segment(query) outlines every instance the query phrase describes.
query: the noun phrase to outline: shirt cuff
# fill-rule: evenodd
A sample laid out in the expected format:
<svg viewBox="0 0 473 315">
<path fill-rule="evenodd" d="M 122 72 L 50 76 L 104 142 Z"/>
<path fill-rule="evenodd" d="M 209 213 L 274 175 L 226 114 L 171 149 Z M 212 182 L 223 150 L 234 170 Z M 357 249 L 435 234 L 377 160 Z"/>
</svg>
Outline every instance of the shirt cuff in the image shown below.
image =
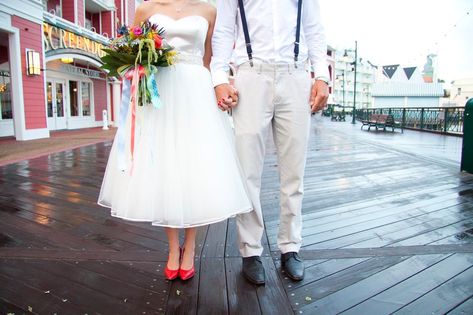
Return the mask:
<svg viewBox="0 0 473 315">
<path fill-rule="evenodd" d="M 229 84 L 229 81 L 227 72 L 218 70 L 220 71 L 216 71 L 212 72 L 212 80 L 214 87 L 215 87 L 222 84 Z"/>
<path fill-rule="evenodd" d="M 324 77 L 328 79 L 330 78 L 330 75 L 328 69 L 328 65 L 326 64 L 321 65 L 313 66 L 313 70 L 315 75 L 315 77 Z"/>
</svg>

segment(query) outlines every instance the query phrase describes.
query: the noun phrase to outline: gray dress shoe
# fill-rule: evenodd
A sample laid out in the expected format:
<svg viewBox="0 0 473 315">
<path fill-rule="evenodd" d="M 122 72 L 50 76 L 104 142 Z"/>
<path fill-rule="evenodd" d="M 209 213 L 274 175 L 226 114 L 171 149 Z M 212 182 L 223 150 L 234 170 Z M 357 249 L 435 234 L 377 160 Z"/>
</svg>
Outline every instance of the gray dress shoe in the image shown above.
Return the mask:
<svg viewBox="0 0 473 315">
<path fill-rule="evenodd" d="M 298 281 L 299 281 L 303 280 L 304 276 L 304 267 L 303 260 L 302 260 L 297 252 L 289 252 L 287 253 L 281 254 L 281 265 L 283 270 L 287 275 L 287 276 L 293 280 Z"/>
<path fill-rule="evenodd" d="M 263 265 L 260 256 L 252 256 L 250 257 L 246 257 L 242 258 L 242 272 L 244 276 L 250 283 L 258 285 L 265 285 L 265 273 Z"/>
</svg>

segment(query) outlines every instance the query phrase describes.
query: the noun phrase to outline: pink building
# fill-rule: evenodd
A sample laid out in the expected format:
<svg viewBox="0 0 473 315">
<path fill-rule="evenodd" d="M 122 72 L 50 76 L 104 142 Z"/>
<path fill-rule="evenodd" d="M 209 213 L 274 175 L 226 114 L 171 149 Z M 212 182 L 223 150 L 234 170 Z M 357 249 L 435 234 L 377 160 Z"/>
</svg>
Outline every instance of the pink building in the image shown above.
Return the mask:
<svg viewBox="0 0 473 315">
<path fill-rule="evenodd" d="M 0 136 L 15 136 L 17 140 L 25 140 L 49 137 L 50 130 L 84 128 L 101 126 L 103 122 L 103 110 L 107 110 L 109 119 L 112 123 L 118 110 L 120 98 L 120 82 L 107 76 L 101 69 L 100 57 L 103 53 L 102 48 L 107 46 L 110 37 L 115 36 L 117 28 L 123 24 L 132 24 L 136 0 L 1 0 L 0 5 Z"/>
</svg>

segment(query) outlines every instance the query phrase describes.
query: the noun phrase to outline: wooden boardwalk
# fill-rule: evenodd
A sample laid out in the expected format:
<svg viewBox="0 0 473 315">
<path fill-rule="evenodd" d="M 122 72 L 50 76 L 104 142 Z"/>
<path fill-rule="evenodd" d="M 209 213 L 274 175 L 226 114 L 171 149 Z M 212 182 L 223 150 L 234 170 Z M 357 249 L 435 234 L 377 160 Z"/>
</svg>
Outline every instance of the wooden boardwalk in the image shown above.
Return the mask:
<svg viewBox="0 0 473 315">
<path fill-rule="evenodd" d="M 269 148 L 264 173 L 262 199 L 266 225 L 264 263 L 267 275 L 267 286 L 256 287 L 247 283 L 240 274 L 241 260 L 238 254 L 234 219 L 199 229 L 195 278 L 185 283 L 165 281 L 162 274 L 166 256 L 166 239 L 162 229 L 143 223 L 132 223 L 110 217 L 107 209 L 97 206 L 96 201 L 111 143 L 93 145 L 0 167 L 0 314 L 318 314 L 473 314 L 473 175 L 460 173 L 457 161 L 429 152 L 437 147 L 420 141 L 410 148 L 392 143 L 416 143 L 417 132 L 388 134 L 362 131 L 348 123 L 333 122 L 314 116 L 306 174 L 304 208 L 304 245 L 301 252 L 306 264 L 306 278 L 296 284 L 281 274 L 276 238 L 278 223 L 278 192 L 277 161 L 273 149 Z"/>
</svg>

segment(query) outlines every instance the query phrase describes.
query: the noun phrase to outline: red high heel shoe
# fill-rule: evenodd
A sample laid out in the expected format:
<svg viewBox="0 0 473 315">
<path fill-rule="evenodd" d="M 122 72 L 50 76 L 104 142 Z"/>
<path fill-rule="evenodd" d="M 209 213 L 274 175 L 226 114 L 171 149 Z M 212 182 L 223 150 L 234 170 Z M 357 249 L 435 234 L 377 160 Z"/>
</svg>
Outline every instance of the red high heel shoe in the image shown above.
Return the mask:
<svg viewBox="0 0 473 315">
<path fill-rule="evenodd" d="M 179 269 L 179 276 L 181 279 L 181 280 L 185 281 L 192 278 L 195 274 L 195 270 L 194 265 L 191 267 L 192 268 L 187 270 L 180 268 Z M 183 257 L 184 249 L 185 248 L 182 248 L 181 257 Z"/>
<path fill-rule="evenodd" d="M 180 269 L 173 270 L 168 268 L 166 264 L 166 267 L 164 269 L 164 274 L 166 279 L 169 280 L 173 280 L 177 278 L 179 274 Z"/>
<path fill-rule="evenodd" d="M 195 274 L 195 269 L 193 265 L 192 268 L 188 270 L 180 269 L 179 270 L 179 276 L 181 279 L 181 280 L 185 281 L 192 278 Z"/>
<path fill-rule="evenodd" d="M 180 268 L 173 270 L 168 268 L 167 263 L 164 269 L 164 274 L 167 280 L 173 280 L 177 278 L 179 274 L 180 270 Z M 179 262 L 180 262 L 182 258 L 183 250 L 181 247 L 179 250 Z"/>
</svg>

